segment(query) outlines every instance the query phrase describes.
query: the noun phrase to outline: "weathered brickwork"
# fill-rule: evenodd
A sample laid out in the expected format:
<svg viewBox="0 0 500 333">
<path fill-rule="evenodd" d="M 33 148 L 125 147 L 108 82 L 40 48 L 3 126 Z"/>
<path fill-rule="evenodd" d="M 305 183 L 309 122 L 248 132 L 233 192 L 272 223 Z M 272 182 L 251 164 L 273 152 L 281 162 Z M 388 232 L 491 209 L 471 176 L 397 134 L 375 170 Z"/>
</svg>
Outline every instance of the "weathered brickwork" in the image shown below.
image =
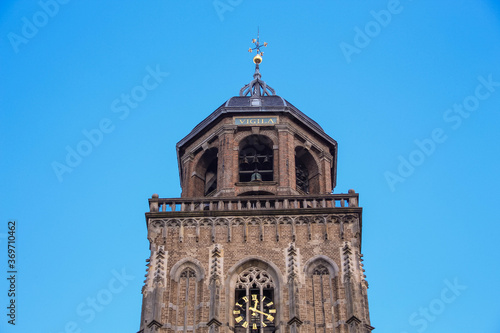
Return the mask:
<svg viewBox="0 0 500 333">
<path fill-rule="evenodd" d="M 150 209 L 146 217 L 151 252 L 144 286 L 140 333 L 179 333 L 370 333 L 373 329 L 370 323 L 367 295 L 368 284 L 365 279 L 361 253 L 362 209 L 358 204 L 358 195 L 352 189 L 346 194 L 332 194 L 336 182 L 337 142 L 324 133 L 320 126 L 285 100 L 278 96 L 261 81 L 258 66 L 250 87 L 251 96 L 233 97 L 220 107 L 176 145 L 182 191 L 181 198 L 164 199 L 155 194 L 149 201 Z"/>
<path fill-rule="evenodd" d="M 287 301 L 290 295 L 289 280 L 290 247 L 294 248 L 292 254 L 296 282 L 295 299 L 297 311 L 293 312 L 296 318 L 301 321 L 298 331 L 303 332 L 350 332 L 346 321 L 355 316 L 363 325 L 369 325 L 366 297 L 366 288 L 359 249 L 352 244 L 359 244 L 359 213 L 340 214 L 336 213 L 316 215 L 298 215 L 295 211 L 288 215 L 251 217 L 245 216 L 230 216 L 222 218 L 152 218 L 148 220 L 149 239 L 156 248 L 165 248 L 168 255 L 166 270 L 170 274 L 162 297 L 161 332 L 189 331 L 194 332 L 207 332 L 211 305 L 210 292 L 211 272 L 217 274 L 219 285 L 217 327 L 219 332 L 230 332 L 235 323 L 231 314 L 235 300 L 231 296 L 232 290 L 228 286 L 230 271 L 245 262 L 259 261 L 276 267 L 280 290 L 275 291 L 283 297 L 279 303 L 279 330 L 288 333 L 290 305 Z M 352 281 L 346 293 L 346 280 Z M 216 256 L 215 262 L 212 255 L 216 246 Z M 147 286 L 151 282 L 148 275 Z"/>
</svg>

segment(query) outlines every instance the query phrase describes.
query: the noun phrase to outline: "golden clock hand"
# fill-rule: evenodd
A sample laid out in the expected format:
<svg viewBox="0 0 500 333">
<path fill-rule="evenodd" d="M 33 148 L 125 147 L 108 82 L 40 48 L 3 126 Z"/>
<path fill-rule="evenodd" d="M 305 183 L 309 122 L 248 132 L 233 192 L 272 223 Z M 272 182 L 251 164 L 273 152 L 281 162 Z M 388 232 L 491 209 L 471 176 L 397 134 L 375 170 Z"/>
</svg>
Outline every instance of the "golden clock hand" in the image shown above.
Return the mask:
<svg viewBox="0 0 500 333">
<path fill-rule="evenodd" d="M 272 322 L 274 319 L 274 317 L 272 315 L 268 314 L 265 313 L 259 310 L 258 310 L 255 308 L 250 307 L 249 309 L 255 313 L 255 312 L 263 314 L 268 320 Z"/>
<path fill-rule="evenodd" d="M 255 300 L 254 307 L 256 309 L 258 304 L 258 300 Z M 257 314 L 258 313 L 254 312 L 253 311 L 252 316 L 257 316 Z M 250 305 L 249 309 L 253 309 Z"/>
<path fill-rule="evenodd" d="M 266 316 L 270 316 L 270 314 L 265 313 L 259 310 L 258 310 L 255 308 L 250 307 L 249 309 L 254 312 L 260 313 Z"/>
<path fill-rule="evenodd" d="M 255 312 L 264 313 L 260 311 L 255 308 L 250 307 L 249 310 L 253 311 L 254 312 Z"/>
</svg>

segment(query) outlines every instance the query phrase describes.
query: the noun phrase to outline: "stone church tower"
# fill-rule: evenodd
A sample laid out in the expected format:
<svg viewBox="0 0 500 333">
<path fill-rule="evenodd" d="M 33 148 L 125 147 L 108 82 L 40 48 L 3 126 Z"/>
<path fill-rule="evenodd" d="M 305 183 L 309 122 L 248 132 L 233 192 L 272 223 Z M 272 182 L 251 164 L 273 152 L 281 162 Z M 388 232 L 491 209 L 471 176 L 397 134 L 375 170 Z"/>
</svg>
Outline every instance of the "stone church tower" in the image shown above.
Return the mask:
<svg viewBox="0 0 500 333">
<path fill-rule="evenodd" d="M 371 333 L 367 296 L 368 285 L 365 280 L 361 250 L 362 208 L 358 204 L 358 194 L 352 189 L 346 194 L 332 194 L 336 182 L 337 142 L 325 133 L 318 124 L 280 96 L 260 78 L 259 64 L 262 60 L 259 41 L 254 39 L 257 52 L 254 79 L 240 90 L 239 96 L 232 97 L 199 124 L 176 145 L 182 192 L 181 198 L 161 198 L 155 193 L 149 201 L 150 210 L 146 216 L 151 255 L 147 262 L 147 273 L 144 287 L 140 332 L 245 333 L 327 333 Z"/>
</svg>

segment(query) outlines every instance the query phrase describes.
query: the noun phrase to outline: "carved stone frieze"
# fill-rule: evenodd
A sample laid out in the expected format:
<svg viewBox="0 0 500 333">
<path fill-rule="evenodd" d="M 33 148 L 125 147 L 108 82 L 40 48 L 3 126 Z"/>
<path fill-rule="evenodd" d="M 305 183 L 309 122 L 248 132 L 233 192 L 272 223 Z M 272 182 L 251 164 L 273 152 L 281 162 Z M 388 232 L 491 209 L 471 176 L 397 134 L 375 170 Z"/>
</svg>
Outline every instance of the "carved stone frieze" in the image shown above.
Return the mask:
<svg viewBox="0 0 500 333">
<path fill-rule="evenodd" d="M 246 217 L 244 216 L 209 218 L 205 217 L 171 218 L 155 218 L 149 220 L 148 227 L 151 234 L 160 234 L 162 228 L 168 227 L 169 228 L 203 227 L 226 226 L 224 227 L 247 225 L 274 225 L 278 224 L 287 225 L 299 225 L 320 224 L 325 225 L 333 223 L 344 225 L 353 225 L 353 231 L 359 230 L 359 219 L 357 214 L 332 214 L 328 215 L 309 215 L 287 216 L 264 216 L 266 215 Z"/>
</svg>

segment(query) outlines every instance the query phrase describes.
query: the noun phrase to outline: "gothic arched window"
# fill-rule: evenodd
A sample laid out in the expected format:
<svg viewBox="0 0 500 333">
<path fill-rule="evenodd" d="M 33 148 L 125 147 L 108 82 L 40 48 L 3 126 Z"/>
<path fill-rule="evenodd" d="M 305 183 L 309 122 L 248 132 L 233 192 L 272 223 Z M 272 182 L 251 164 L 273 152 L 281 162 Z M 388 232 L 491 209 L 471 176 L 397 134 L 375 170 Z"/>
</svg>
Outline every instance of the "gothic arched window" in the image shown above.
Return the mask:
<svg viewBox="0 0 500 333">
<path fill-rule="evenodd" d="M 305 267 L 306 273 L 306 284 L 305 288 L 307 301 L 307 305 L 312 316 L 311 326 L 314 331 L 323 333 L 327 332 L 326 327 L 328 326 L 335 327 L 337 318 L 339 317 L 339 309 L 337 308 L 338 290 L 337 266 L 328 260 L 320 258 L 316 258 L 306 263 Z"/>
<path fill-rule="evenodd" d="M 189 258 L 184 258 L 173 265 L 170 272 L 171 282 L 169 287 L 164 290 L 165 295 L 173 305 L 161 311 L 166 311 L 167 322 L 175 323 L 178 330 L 185 331 L 184 329 L 190 330 L 190 327 L 195 327 L 201 323 L 203 319 L 203 313 L 201 309 L 203 302 L 204 271 L 201 265 L 197 260 Z M 161 305 L 161 302 L 156 303 Z"/>
<path fill-rule="evenodd" d="M 270 333 L 275 331 L 277 313 L 275 301 L 275 283 L 269 273 L 257 267 L 250 267 L 238 275 L 235 287 L 235 303 L 232 312 L 234 320 L 235 333 Z"/>
<path fill-rule="evenodd" d="M 199 302 L 199 283 L 197 282 L 196 275 L 195 271 L 191 268 L 187 266 L 181 273 L 178 287 L 180 292 L 178 302 L 179 307 L 178 310 L 181 319 L 180 324 L 185 327 L 192 326 L 196 324 L 196 307 Z"/>
<path fill-rule="evenodd" d="M 273 147 L 272 142 L 268 137 L 261 135 L 249 135 L 240 142 L 239 153 L 239 182 L 262 181 L 273 181 Z"/>
</svg>

